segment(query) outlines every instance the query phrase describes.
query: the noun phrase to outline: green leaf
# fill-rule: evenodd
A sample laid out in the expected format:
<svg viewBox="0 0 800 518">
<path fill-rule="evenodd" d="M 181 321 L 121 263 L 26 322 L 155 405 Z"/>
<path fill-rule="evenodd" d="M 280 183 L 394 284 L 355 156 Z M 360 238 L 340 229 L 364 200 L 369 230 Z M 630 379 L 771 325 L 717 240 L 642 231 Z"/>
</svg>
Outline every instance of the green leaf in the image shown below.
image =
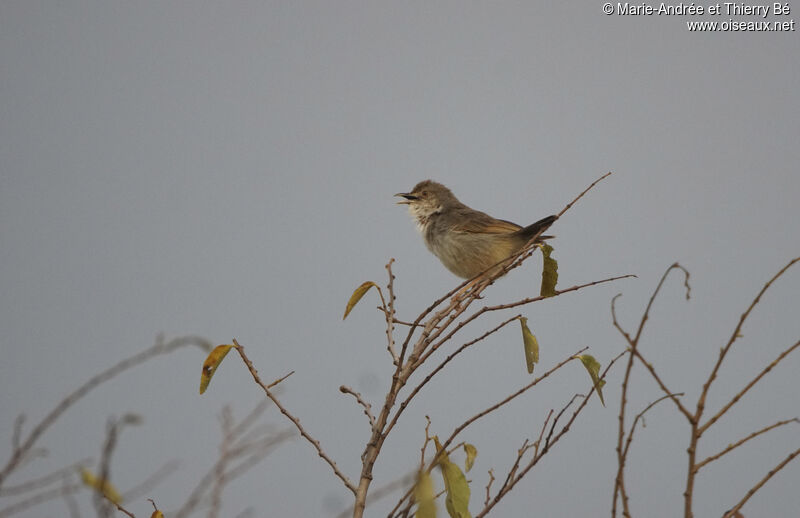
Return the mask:
<svg viewBox="0 0 800 518">
<path fill-rule="evenodd" d="M 468 473 L 470 471 L 473 465 L 478 452 L 475 446 L 471 444 L 465 443 L 464 445 L 465 455 L 466 453 L 465 469 Z"/>
<path fill-rule="evenodd" d="M 360 300 L 366 293 L 370 288 L 375 287 L 376 289 L 380 289 L 377 284 L 371 281 L 368 281 L 363 283 L 354 291 L 349 300 L 347 304 L 346 309 L 344 313 L 343 320 L 345 319 L 353 308 Z"/>
<path fill-rule="evenodd" d="M 526 360 L 527 367 L 529 374 L 533 372 L 535 363 L 538 363 L 539 359 L 539 346 L 536 338 L 527 326 L 527 318 L 523 317 L 520 317 L 521 326 Z"/>
<path fill-rule="evenodd" d="M 446 508 L 451 518 L 472 518 L 468 508 L 470 495 L 470 489 L 464 474 L 456 464 L 450 461 L 446 451 L 442 448 L 437 436 L 433 436 L 437 451 L 437 463 L 441 470 L 444 482 L 446 494 Z"/>
<path fill-rule="evenodd" d="M 540 291 L 540 295 L 543 297 L 550 297 L 556 295 L 556 285 L 558 278 L 558 262 L 550 256 L 554 248 L 548 244 L 541 245 L 543 256 L 543 262 L 542 279 Z"/>
<path fill-rule="evenodd" d="M 212 377 L 224 358 L 234 346 L 232 345 L 219 345 L 211 351 L 204 362 L 202 369 L 200 388 L 199 392 L 202 394 L 206 391 Z"/>
<path fill-rule="evenodd" d="M 417 503 L 417 510 L 415 514 L 415 518 L 436 518 L 435 492 L 432 479 L 430 475 L 427 471 L 423 470 L 418 475 L 417 482 L 414 489 L 414 497 Z"/>
<path fill-rule="evenodd" d="M 592 380 L 594 387 L 597 392 L 602 404 L 604 405 L 604 401 L 602 393 L 602 388 L 605 384 L 605 381 L 601 379 L 599 373 L 601 365 L 593 356 L 586 354 L 588 355 L 580 355 L 576 358 L 580 359 L 590 376 Z"/>
</svg>

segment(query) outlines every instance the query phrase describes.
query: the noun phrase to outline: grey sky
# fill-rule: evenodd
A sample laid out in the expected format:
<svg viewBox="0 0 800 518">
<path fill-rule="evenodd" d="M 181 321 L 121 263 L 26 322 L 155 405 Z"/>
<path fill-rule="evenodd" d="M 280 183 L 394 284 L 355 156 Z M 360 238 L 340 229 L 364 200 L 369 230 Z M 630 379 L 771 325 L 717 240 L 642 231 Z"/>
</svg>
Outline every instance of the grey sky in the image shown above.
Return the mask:
<svg viewBox="0 0 800 518">
<path fill-rule="evenodd" d="M 24 411 L 34 423 L 66 393 L 99 370 L 151 344 L 156 335 L 200 334 L 219 344 L 238 337 L 266 379 L 297 371 L 284 385 L 283 399 L 351 477 L 356 477 L 368 425 L 358 406 L 336 389 L 351 384 L 378 406 L 389 381 L 390 365 L 373 293 L 342 323 L 342 310 L 352 290 L 365 279 L 385 283 L 384 263 L 394 256 L 399 316 L 407 320 L 459 282 L 426 250 L 408 215 L 391 197 L 427 177 L 443 182 L 466 204 L 523 225 L 558 210 L 601 174 L 615 171 L 553 227 L 562 287 L 629 272 L 640 277 L 563 296 L 522 310 L 541 343 L 544 366 L 585 345 L 604 364 L 625 347 L 610 323 L 609 300 L 620 291 L 619 315 L 632 328 L 663 270 L 677 259 L 692 272 L 692 300 L 685 303 L 679 277 L 671 278 L 654 310 L 643 346 L 673 388 L 693 400 L 721 345 L 758 289 L 799 251 L 800 45 L 797 32 L 688 32 L 686 20 L 727 20 L 732 17 L 605 16 L 600 2 L 538 3 L 522 2 L 30 2 L 0 3 L 0 416 L 3 464 L 9 449 L 13 416 Z M 126 430 L 114 459 L 117 485 L 130 488 L 170 458 L 182 458 L 181 471 L 151 494 L 166 511 L 180 504 L 216 455 L 220 407 L 229 402 L 240 417 L 261 397 L 239 360 L 225 361 L 204 397 L 196 395 L 202 354 L 186 350 L 134 370 L 75 406 L 42 440 L 50 455 L 27 466 L 15 482 L 99 452 L 108 414 L 142 413 L 144 425 Z M 605 410 L 594 400 L 569 437 L 494 513 L 499 516 L 605 516 L 610 507 L 621 368 L 609 379 Z M 424 414 L 433 417 L 432 431 L 446 436 L 461 421 L 528 381 L 518 329 L 513 326 L 459 359 L 405 416 L 376 468 L 376 487 L 413 468 L 424 433 Z M 328 516 L 350 504 L 349 495 L 305 442 L 287 443 L 226 494 L 225 516 L 254 505 L 258 516 Z M 639 516 L 672 517 L 681 511 L 688 430 L 672 406 L 662 403 L 639 433 L 629 467 L 632 503 Z M 504 474 L 524 439 L 536 435 L 547 411 L 586 389 L 587 375 L 575 366 L 466 435 L 480 450 L 473 473 L 473 506 L 480 502 L 488 468 Z M 800 335 L 796 304 L 800 277 L 795 269 L 771 290 L 749 324 L 709 404 L 718 404 Z M 797 445 L 797 427 L 786 428 L 713 466 L 699 480 L 695 516 L 716 516 Z M 701 445 L 706 455 L 770 422 L 798 415 L 797 358 L 791 358 Z M 744 510 L 750 516 L 790 516 L 800 505 L 800 464 L 784 469 Z M 505 303 L 538 291 L 538 257 L 491 288 L 486 300 Z M 660 394 L 644 375 L 636 377 L 632 409 L 641 408 Z M 385 516 L 396 495 L 368 509 L 368 516 Z M 149 503 L 131 503 L 132 511 L 146 515 Z M 289 424 L 273 411 L 268 418 L 280 428 Z"/>
</svg>

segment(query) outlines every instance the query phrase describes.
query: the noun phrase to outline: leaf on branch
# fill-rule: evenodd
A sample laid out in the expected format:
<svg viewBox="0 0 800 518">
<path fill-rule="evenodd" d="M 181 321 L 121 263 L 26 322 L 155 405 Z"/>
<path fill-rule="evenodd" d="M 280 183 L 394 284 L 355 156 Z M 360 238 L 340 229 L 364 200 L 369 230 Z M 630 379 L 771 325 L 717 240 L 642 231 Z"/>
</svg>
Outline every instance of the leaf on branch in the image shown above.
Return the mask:
<svg viewBox="0 0 800 518">
<path fill-rule="evenodd" d="M 550 297 L 556 295 L 556 285 L 558 278 L 558 262 L 550 256 L 554 248 L 548 244 L 543 244 L 541 248 L 543 256 L 543 262 L 542 279 L 540 291 L 540 296 L 545 297 Z"/>
<path fill-rule="evenodd" d="M 536 338 L 527 326 L 527 318 L 521 316 L 520 318 L 527 368 L 529 374 L 533 373 L 535 363 L 538 363 L 539 359 L 539 346 Z"/>
<path fill-rule="evenodd" d="M 600 379 L 599 373 L 601 366 L 599 362 L 591 355 L 585 354 L 577 357 L 582 363 L 588 372 L 590 376 L 595 389 L 597 392 L 603 406 L 605 406 L 601 388 L 605 385 L 605 381 Z"/>
<path fill-rule="evenodd" d="M 87 486 L 101 493 L 114 504 L 122 504 L 122 498 L 120 494 L 112 484 L 107 480 L 102 481 L 95 476 L 90 470 L 82 467 L 80 471 L 82 482 Z"/>
<path fill-rule="evenodd" d="M 475 446 L 471 444 L 465 443 L 464 448 L 466 456 L 465 467 L 465 471 L 469 472 L 473 465 L 478 452 Z"/>
<path fill-rule="evenodd" d="M 417 482 L 414 491 L 414 497 L 417 504 L 417 510 L 415 514 L 415 518 L 436 518 L 435 492 L 432 479 L 430 475 L 427 471 L 423 470 L 418 475 Z"/>
<path fill-rule="evenodd" d="M 234 345 L 217 345 L 209 354 L 203 364 L 201 378 L 199 393 L 203 394 L 206 390 L 217 368 L 233 346 Z"/>
<path fill-rule="evenodd" d="M 437 463 L 441 470 L 444 482 L 446 494 L 446 508 L 451 518 L 472 518 L 468 508 L 470 495 L 470 489 L 464 474 L 456 464 L 450 461 L 446 451 L 442 447 L 438 439 L 438 435 L 433 437 L 437 451 Z"/>
<path fill-rule="evenodd" d="M 353 308 L 360 300 L 366 293 L 370 288 L 374 287 L 377 289 L 379 289 L 378 285 L 371 281 L 366 281 L 359 286 L 353 293 L 350 298 L 348 302 L 344 313 L 343 320 L 345 319 Z"/>
</svg>

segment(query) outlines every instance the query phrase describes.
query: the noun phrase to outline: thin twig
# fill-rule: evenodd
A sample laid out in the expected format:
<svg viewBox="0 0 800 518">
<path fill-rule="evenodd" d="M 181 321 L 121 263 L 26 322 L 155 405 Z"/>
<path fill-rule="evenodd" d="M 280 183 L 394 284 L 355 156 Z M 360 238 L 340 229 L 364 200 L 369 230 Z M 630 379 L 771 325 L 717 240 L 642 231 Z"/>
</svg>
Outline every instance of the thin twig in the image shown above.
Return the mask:
<svg viewBox="0 0 800 518">
<path fill-rule="evenodd" d="M 92 458 L 86 458 L 82 460 L 48 474 L 14 486 L 9 486 L 0 490 L 0 496 L 8 496 L 25 493 L 48 486 L 52 483 L 57 482 L 63 479 L 65 475 L 72 473 L 92 462 Z"/>
<path fill-rule="evenodd" d="M 612 505 L 612 516 L 614 516 L 616 506 L 617 494 L 621 495 L 623 506 L 623 516 L 630 518 L 631 515 L 626 487 L 624 483 L 624 468 L 637 424 L 649 410 L 662 401 L 677 396 L 684 396 L 683 392 L 678 394 L 668 394 L 661 397 L 652 402 L 639 413 L 635 417 L 628 433 L 624 448 L 620 453 L 618 450 L 618 470 L 616 478 L 614 500 L 614 505 Z"/>
<path fill-rule="evenodd" d="M 371 428 L 373 428 L 375 424 L 375 419 L 371 411 L 371 405 L 364 400 L 360 393 L 345 385 L 341 385 L 339 389 L 341 393 L 352 395 L 357 401 L 364 409 L 364 413 L 368 418 Z"/>
<path fill-rule="evenodd" d="M 404 321 L 395 317 L 391 319 L 394 324 L 401 325 L 411 327 L 415 327 L 421 325 L 419 324 L 415 324 L 411 322 Z M 386 310 L 380 306 L 376 306 L 376 309 L 385 315 L 387 314 Z"/>
<path fill-rule="evenodd" d="M 98 516 L 103 517 L 111 516 L 111 506 L 118 504 L 106 493 L 111 484 L 110 466 L 111 462 L 111 457 L 116 446 L 119 433 L 126 423 L 126 419 L 124 418 L 118 421 L 113 417 L 108 420 L 106 428 L 106 437 L 100 459 L 99 478 L 93 496 L 93 500 Z"/>
<path fill-rule="evenodd" d="M 388 517 L 396 516 L 396 513 L 406 500 L 408 500 L 404 512 L 400 514 L 407 514 L 414 502 L 412 497 L 416 485 L 411 485 L 389 513 Z M 426 470 L 425 453 L 431 440 L 430 431 L 431 422 L 430 417 L 426 415 L 425 438 L 423 444 L 420 449 L 420 465 L 418 471 L 418 473 Z M 434 465 L 431 462 L 431 467 Z"/>
<path fill-rule="evenodd" d="M 773 283 L 783 275 L 791 266 L 800 260 L 800 256 L 790 261 L 769 280 L 764 285 L 746 310 L 741 316 L 726 345 L 721 348 L 719 355 L 706 381 L 698 398 L 692 424 L 692 433 L 687 451 L 689 456 L 686 486 L 684 493 L 684 513 L 687 518 L 693 518 L 692 506 L 695 480 L 697 472 L 696 467 L 697 443 L 704 432 L 733 406 L 742 396 L 787 355 L 796 348 L 799 342 L 782 353 L 777 360 L 768 366 L 727 404 L 703 425 L 699 424 L 705 409 L 707 396 L 724 360 L 734 343 L 741 335 L 741 329 L 750 314 Z M 739 507 L 756 491 L 762 486 L 757 484 L 739 505 Z M 763 481 L 763 483 L 775 473 L 770 473 Z M 732 511 L 738 511 L 738 507 Z"/>
<path fill-rule="evenodd" d="M 131 518 L 137 518 L 132 513 L 128 511 L 124 508 L 118 503 L 114 502 L 111 502 L 119 511 L 125 514 Z M 104 495 L 107 499 L 108 497 Z"/>
<path fill-rule="evenodd" d="M 479 419 L 500 408 L 528 390 L 532 388 L 571 361 L 576 360 L 577 356 L 589 348 L 584 347 L 561 361 L 543 374 L 513 393 L 471 417 L 454 429 L 450 436 L 443 444 L 443 448 L 447 448 L 450 444 L 460 432 Z"/>
<path fill-rule="evenodd" d="M 800 346 L 800 340 L 799 340 L 782 352 L 774 361 L 769 364 L 755 377 L 746 385 L 725 405 L 704 424 L 698 427 L 698 434 L 702 435 L 704 432 L 720 418 L 734 405 L 754 386 L 768 373 L 786 357 Z"/>
<path fill-rule="evenodd" d="M 557 214 L 559 218 L 567 211 L 581 198 L 598 183 L 604 179 L 612 174 L 612 172 L 608 172 L 596 180 L 588 187 L 562 209 L 562 211 Z"/>
<path fill-rule="evenodd" d="M 78 504 L 73 493 L 69 491 L 69 488 L 71 480 L 71 476 L 64 476 L 61 488 L 61 495 L 64 500 L 68 510 L 70 518 L 80 518 L 80 513 Z"/>
<path fill-rule="evenodd" d="M 385 266 L 389 279 L 387 284 L 387 288 L 389 299 L 387 306 L 386 317 L 387 348 L 395 365 L 399 365 L 400 360 L 395 350 L 395 345 L 393 333 L 394 331 L 395 304 L 396 297 L 395 297 L 393 289 L 393 282 L 395 278 L 391 268 L 394 258 L 390 258 L 389 262 Z"/>
<path fill-rule="evenodd" d="M 490 478 L 485 489 L 486 489 L 486 496 L 484 502 L 484 506 L 488 505 L 488 503 L 490 499 L 490 490 L 493 483 L 495 479 L 493 471 L 493 469 L 489 469 L 488 472 Z"/>
<path fill-rule="evenodd" d="M 748 500 L 776 474 L 781 470 L 800 454 L 800 447 L 787 456 L 784 460 L 777 465 L 764 476 L 759 482 L 755 484 L 737 504 L 727 512 L 724 518 L 734 516 Z"/>
<path fill-rule="evenodd" d="M 792 423 L 800 423 L 800 419 L 795 418 L 780 421 L 756 431 L 741 439 L 731 444 L 716 454 L 710 456 L 695 465 L 695 471 L 698 471 L 707 464 L 716 460 L 747 442 L 765 433 L 784 425 Z"/>
<path fill-rule="evenodd" d="M 419 359 L 418 364 L 422 363 L 442 345 L 451 339 L 457 332 L 468 324 L 473 321 L 486 312 L 501 310 L 528 304 L 550 298 L 553 296 L 536 296 L 538 297 L 527 298 L 511 303 L 492 306 L 485 306 L 464 319 L 449 333 L 428 349 Z M 555 296 L 593 286 L 626 278 L 635 277 L 635 275 L 630 274 L 626 275 L 618 276 L 574 286 L 561 290 L 556 290 Z"/>
<path fill-rule="evenodd" d="M 535 448 L 534 449 L 534 456 L 537 456 L 539 454 L 540 448 L 542 445 L 542 440 L 549 420 L 553 415 L 554 410 L 552 408 L 548 414 L 540 430 L 540 434 L 537 440 L 534 444 Z"/>
<path fill-rule="evenodd" d="M 211 343 L 204 339 L 194 336 L 176 338 L 165 343 L 159 338 L 155 345 L 120 362 L 90 379 L 76 390 L 68 395 L 35 426 L 28 435 L 15 450 L 5 466 L 0 472 L 0 488 L 5 479 L 18 465 L 32 448 L 41 435 L 74 403 L 83 397 L 89 392 L 122 372 L 145 362 L 156 356 L 170 353 L 179 348 L 189 345 L 195 345 L 207 350 L 211 350 Z"/>
<path fill-rule="evenodd" d="M 225 474 L 225 478 L 228 483 L 239 477 L 256 465 L 274 449 L 278 445 L 294 436 L 294 432 L 289 429 L 285 429 L 261 440 L 256 443 L 251 445 L 253 447 L 248 449 L 256 451 L 250 455 L 237 465 L 230 468 Z"/>
<path fill-rule="evenodd" d="M 292 437 L 294 433 L 290 430 L 270 434 L 252 442 L 242 443 L 243 437 L 250 435 L 238 426 L 233 426 L 231 434 L 240 436 L 239 441 L 225 448 L 220 448 L 220 455 L 211 467 L 195 486 L 182 506 L 177 511 L 169 514 L 170 518 L 185 518 L 194 512 L 197 507 L 201 504 L 208 489 L 221 479 L 226 485 L 256 465 L 278 445 Z M 221 473 L 220 466 L 230 466 L 238 457 L 246 457 L 243 461 Z"/>
<path fill-rule="evenodd" d="M 685 395 L 684 393 L 679 393 L 675 394 L 668 394 L 661 397 L 652 402 L 635 416 L 627 436 L 625 447 L 623 451 L 623 457 L 626 457 L 629 451 L 638 422 L 643 419 L 643 416 L 656 405 L 666 399 L 674 397 L 681 397 Z"/>
<path fill-rule="evenodd" d="M 650 311 L 668 276 L 673 270 L 681 270 L 684 274 L 684 284 L 686 288 L 686 294 L 687 300 L 690 294 L 689 275 L 688 270 L 676 262 L 665 271 L 650 298 L 641 319 L 635 335 L 631 337 L 629 333 L 624 330 L 617 319 L 615 308 L 616 301 L 620 295 L 615 296 L 612 300 L 611 307 L 614 327 L 625 337 L 631 349 L 631 353 L 623 380 L 622 401 L 620 413 L 620 430 L 618 440 L 618 448 L 621 448 L 622 441 L 621 436 L 624 432 L 624 416 L 627 399 L 627 386 L 632 366 L 633 356 L 637 358 L 644 364 L 665 394 L 671 394 L 676 393 L 668 389 L 651 364 L 644 359 L 638 347 L 645 325 L 649 318 Z M 687 419 L 691 423 L 696 420 L 695 416 L 688 411 L 676 396 L 669 398 Z"/>
<path fill-rule="evenodd" d="M 0 509 L 0 518 L 5 518 L 46 502 L 63 496 L 66 494 L 71 494 L 76 493 L 82 490 L 84 486 L 77 484 L 70 485 L 46 490 L 36 494 L 28 498 L 15 503 L 10 506 Z"/>
<path fill-rule="evenodd" d="M 230 450 L 232 438 L 233 422 L 233 417 L 229 405 L 224 405 L 220 419 L 220 424 L 222 431 L 222 437 L 219 448 L 219 457 L 220 461 L 216 464 L 214 472 L 214 480 L 211 490 L 211 503 L 208 515 L 208 518 L 218 518 L 222 503 L 222 493 L 226 483 L 225 473 L 228 461 L 230 460 Z"/>
<path fill-rule="evenodd" d="M 294 369 L 287 374 L 275 380 L 265 387 L 268 389 L 271 389 L 276 386 L 295 373 Z"/>
<path fill-rule="evenodd" d="M 497 495 L 474 517 L 481 518 L 487 515 L 491 510 L 519 481 L 523 479 L 532 468 L 549 452 L 551 447 L 557 443 L 569 430 L 573 423 L 586 406 L 590 398 L 591 394 L 595 392 L 594 383 L 587 397 L 584 398 L 569 420 L 553 438 L 551 443 L 544 448 L 536 457 L 532 458 L 519 474 L 517 474 L 503 490 L 499 491 Z M 611 368 L 620 356 L 616 356 L 608 365 L 600 376 L 600 380 L 604 380 Z"/>
<path fill-rule="evenodd" d="M 567 404 L 562 407 L 553 420 L 550 426 L 550 430 L 544 444 L 542 451 L 544 452 L 549 448 L 551 443 L 551 439 L 555 430 L 557 424 L 562 416 L 572 405 L 578 398 L 584 399 L 587 397 L 582 394 L 574 394 L 567 403 Z"/>
<path fill-rule="evenodd" d="M 413 482 L 417 473 L 409 473 L 395 480 L 374 489 L 369 493 L 368 504 L 372 504 Z M 338 514 L 336 518 L 346 518 L 352 515 L 353 511 L 353 506 L 350 506 Z"/>
<path fill-rule="evenodd" d="M 336 464 L 321 447 L 320 442 L 312 437 L 301 424 L 299 420 L 286 409 L 272 392 L 268 386 L 264 384 L 253 364 L 244 352 L 244 348 L 234 338 L 233 342 L 236 349 L 257 384 L 261 386 L 267 396 L 278 408 L 282 414 L 288 418 L 295 426 L 303 438 L 307 440 L 316 450 L 318 454 L 332 469 L 337 477 L 344 483 L 345 487 L 355 494 L 356 492 L 356 487 L 344 473 L 342 473 Z"/>
<path fill-rule="evenodd" d="M 249 430 L 268 407 L 271 402 L 267 399 L 262 399 L 238 424 L 233 427 L 231 431 L 231 439 L 239 439 Z M 277 381 L 279 383 L 295 372 L 293 371 Z M 273 386 L 274 382 L 269 387 Z"/>
<path fill-rule="evenodd" d="M 483 340 L 487 337 L 496 332 L 508 324 L 518 319 L 520 315 L 516 315 L 499 324 L 494 328 L 488 331 L 479 337 L 475 339 L 465 343 L 455 351 L 449 355 L 432 371 L 414 388 L 400 405 L 386 428 L 386 433 L 390 432 L 398 421 L 400 416 L 411 401 L 427 383 L 453 359 L 467 348 L 476 343 Z"/>
<path fill-rule="evenodd" d="M 517 451 L 517 455 L 515 460 L 512 466 L 509 470 L 507 474 L 506 478 L 503 483 L 498 490 L 498 494 L 502 494 L 514 478 L 517 471 L 524 455 L 524 454 L 533 446 L 529 444 L 529 440 L 526 438 L 523 443 L 521 447 Z"/>
<path fill-rule="evenodd" d="M 13 427 L 12 438 L 11 440 L 12 444 L 12 451 L 17 451 L 20 447 L 20 440 L 22 433 L 23 426 L 26 419 L 25 413 L 20 413 L 15 419 Z"/>
<path fill-rule="evenodd" d="M 511 308 L 550 298 L 559 295 L 579 290 L 585 288 L 605 283 L 628 278 L 637 278 L 637 276 L 633 274 L 627 274 L 608 278 L 583 284 L 574 286 L 560 290 L 556 290 L 554 295 L 531 297 L 533 298 L 526 298 L 512 303 L 486 307 L 485 311 L 493 311 Z"/>
<path fill-rule="evenodd" d="M 151 475 L 141 482 L 121 495 L 124 502 L 133 501 L 144 495 L 149 493 L 156 487 L 166 478 L 178 469 L 180 462 L 174 459 L 167 462 L 163 465 Z"/>
<path fill-rule="evenodd" d="M 728 352 L 734 343 L 741 335 L 741 330 L 746 320 L 761 298 L 774 282 L 778 279 L 792 266 L 800 260 L 800 257 L 796 257 L 787 264 L 780 270 L 768 281 L 764 285 L 746 310 L 741 316 L 739 321 L 726 345 L 721 349 L 717 360 L 705 384 L 698 400 L 697 412 L 696 413 L 698 420 L 703 412 L 707 395 L 714 380 L 716 379 L 718 371 Z M 705 425 L 704 429 L 716 420 L 714 419 Z"/>
</svg>

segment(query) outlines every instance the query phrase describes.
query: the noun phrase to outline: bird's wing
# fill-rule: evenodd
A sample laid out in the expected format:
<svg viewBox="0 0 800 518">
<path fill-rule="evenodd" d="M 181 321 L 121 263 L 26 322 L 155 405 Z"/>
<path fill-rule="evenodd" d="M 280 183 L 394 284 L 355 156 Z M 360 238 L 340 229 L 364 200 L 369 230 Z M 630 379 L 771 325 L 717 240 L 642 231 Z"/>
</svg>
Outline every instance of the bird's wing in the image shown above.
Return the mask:
<svg viewBox="0 0 800 518">
<path fill-rule="evenodd" d="M 491 217 L 484 213 L 475 212 L 468 218 L 466 218 L 461 222 L 454 226 L 451 230 L 457 232 L 477 234 L 504 234 L 516 232 L 522 228 L 518 225 L 509 221 L 496 219 Z"/>
</svg>

